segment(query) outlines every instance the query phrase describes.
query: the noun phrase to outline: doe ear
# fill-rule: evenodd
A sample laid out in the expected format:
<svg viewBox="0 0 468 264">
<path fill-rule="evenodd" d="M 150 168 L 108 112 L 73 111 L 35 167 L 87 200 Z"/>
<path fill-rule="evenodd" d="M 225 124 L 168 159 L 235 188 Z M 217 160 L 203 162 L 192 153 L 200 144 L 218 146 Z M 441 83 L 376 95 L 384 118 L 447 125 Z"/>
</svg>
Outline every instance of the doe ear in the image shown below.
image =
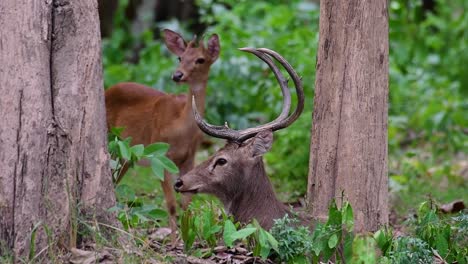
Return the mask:
<svg viewBox="0 0 468 264">
<path fill-rule="evenodd" d="M 214 61 L 218 58 L 220 51 L 220 47 L 219 38 L 217 34 L 213 34 L 209 39 L 208 41 L 207 48 L 208 53 L 211 58 L 212 61 Z"/>
<path fill-rule="evenodd" d="M 265 130 L 267 131 L 262 131 L 258 133 L 255 137 L 253 137 L 251 142 L 250 145 L 252 156 L 253 157 L 260 156 L 264 154 L 270 150 L 273 142 L 273 132 L 270 130 Z"/>
<path fill-rule="evenodd" d="M 186 43 L 181 35 L 173 31 L 168 29 L 164 29 L 164 40 L 167 47 L 172 53 L 180 57 L 184 52 L 186 48 L 187 44 Z"/>
</svg>

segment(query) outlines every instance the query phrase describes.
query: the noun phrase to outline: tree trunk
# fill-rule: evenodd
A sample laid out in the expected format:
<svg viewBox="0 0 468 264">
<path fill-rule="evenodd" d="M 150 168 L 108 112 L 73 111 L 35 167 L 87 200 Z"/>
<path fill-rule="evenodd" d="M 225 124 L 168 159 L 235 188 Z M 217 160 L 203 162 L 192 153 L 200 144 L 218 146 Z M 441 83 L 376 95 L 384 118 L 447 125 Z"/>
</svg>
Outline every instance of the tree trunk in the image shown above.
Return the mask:
<svg viewBox="0 0 468 264">
<path fill-rule="evenodd" d="M 388 39 L 388 14 L 386 0 L 367 1 L 323 0 L 320 6 L 320 36 L 315 88 L 315 93 L 309 174 L 308 194 L 312 215 L 319 219 L 326 219 L 330 201 L 335 198 L 339 203 L 343 193 L 345 199 L 349 200 L 354 209 L 355 219 L 355 230 L 359 232 L 377 230 L 379 226 L 388 222 L 388 211 L 387 198 L 388 194 L 387 161 Z"/>
<path fill-rule="evenodd" d="M 0 111 L 2 118 L 0 130 L 0 225 L 0 255 L 13 253 L 17 261 L 26 257 L 30 252 L 30 237 L 34 232 L 36 253 L 49 246 L 58 245 L 69 247 L 75 246 L 77 231 L 77 218 L 86 219 L 83 215 L 95 217 L 99 222 L 114 223 L 114 217 L 105 211 L 116 203 L 108 163 L 101 59 L 99 23 L 96 1 L 50 0 L 46 1 L 2 0 L 0 4 L 0 22 L 2 34 L 0 40 Z M 50 239 L 55 243 L 48 246 L 46 239 Z M 46 236 L 45 228 L 50 231 L 51 237 Z M 35 226 L 40 228 L 33 232 Z"/>
</svg>

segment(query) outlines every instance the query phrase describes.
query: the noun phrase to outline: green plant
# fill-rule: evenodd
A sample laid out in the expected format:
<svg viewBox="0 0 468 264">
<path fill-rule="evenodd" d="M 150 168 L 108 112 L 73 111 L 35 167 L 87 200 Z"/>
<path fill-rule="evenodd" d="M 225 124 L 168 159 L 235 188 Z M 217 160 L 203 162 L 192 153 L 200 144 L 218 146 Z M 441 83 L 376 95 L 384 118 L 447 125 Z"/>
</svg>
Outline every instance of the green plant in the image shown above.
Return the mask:
<svg viewBox="0 0 468 264">
<path fill-rule="evenodd" d="M 242 228 L 239 223 L 234 223 L 231 217 L 227 217 L 223 210 L 219 208 L 219 204 L 211 202 L 205 202 L 199 203 L 195 202 L 190 205 L 189 209 L 182 214 L 181 221 L 181 236 L 184 243 L 185 252 L 194 252 L 194 245 L 197 241 L 198 246 L 206 246 L 212 248 L 217 245 L 220 240 L 228 247 L 233 247 L 236 241 L 243 240 L 248 240 L 251 249 L 253 250 L 254 256 L 259 256 L 265 259 L 269 255 L 271 250 L 277 250 L 277 242 L 273 236 L 261 227 L 256 220 Z"/>
<path fill-rule="evenodd" d="M 428 244 L 420 239 L 411 237 L 397 237 L 392 244 L 392 250 L 389 251 L 387 256 L 384 256 L 380 261 L 380 263 L 415 263 L 419 264 L 428 263 L 432 263 L 433 257 L 432 253 Z"/>
<path fill-rule="evenodd" d="M 412 227 L 413 232 L 405 236 L 394 238 L 390 229 L 385 228 L 378 231 L 373 235 L 377 245 L 382 253 L 382 257 L 379 263 L 432 263 L 434 258 L 439 258 L 448 263 L 468 263 L 468 242 L 466 238 L 466 232 L 468 225 L 468 221 L 467 212 L 461 212 L 457 217 L 448 217 L 442 218 L 437 214 L 437 210 L 432 202 L 423 202 L 419 207 L 417 217 L 409 222 L 409 226 Z"/>
<path fill-rule="evenodd" d="M 311 234 L 308 228 L 300 225 L 298 218 L 292 218 L 286 215 L 280 219 L 276 219 L 274 225 L 271 229 L 271 233 L 278 242 L 278 251 L 280 259 L 289 263 L 293 263 L 297 261 L 297 259 L 303 257 L 307 257 L 305 253 L 310 253 L 312 246 L 312 241 L 310 240 Z"/>
<path fill-rule="evenodd" d="M 184 212 L 181 219 L 181 235 L 184 242 L 185 251 L 190 251 L 194 243 L 197 239 L 202 246 L 214 247 L 221 236 L 224 224 L 222 220 L 227 218 L 222 209 L 219 209 L 219 205 L 212 202 L 205 202 L 201 203 L 194 203 L 190 204 L 189 209 Z"/>
<path fill-rule="evenodd" d="M 134 167 L 139 161 L 144 159 L 149 160 L 153 174 L 160 180 L 164 180 L 164 170 L 166 170 L 170 173 L 178 173 L 179 171 L 177 167 L 170 159 L 166 157 L 166 154 L 169 149 L 169 145 L 166 143 L 155 143 L 145 146 L 141 144 L 130 146 L 131 138 L 121 139 L 121 134 L 124 129 L 122 128 L 112 128 L 108 137 L 108 148 L 111 155 L 110 163 L 114 181 L 116 181 L 122 177 L 121 173 L 124 166 Z"/>
<path fill-rule="evenodd" d="M 127 231 L 129 228 L 142 227 L 146 228 L 154 225 L 159 226 L 161 220 L 167 218 L 167 212 L 159 208 L 153 204 L 146 204 L 135 194 L 133 190 L 126 185 L 122 184 L 116 187 L 116 195 L 118 199 L 118 203 L 113 207 L 107 210 L 111 212 L 117 212 L 117 217 Z"/>
<path fill-rule="evenodd" d="M 437 251 L 442 258 L 449 262 L 460 261 L 467 256 L 468 250 L 466 241 L 454 241 L 454 237 L 459 233 L 460 229 L 463 231 L 467 224 L 466 217 L 462 215 L 458 218 L 440 219 L 437 213 L 437 209 L 433 206 L 431 202 L 425 202 L 420 205 L 417 218 L 414 223 L 416 236 L 427 243 L 431 248 Z M 462 227 L 459 229 L 456 227 Z"/>
<path fill-rule="evenodd" d="M 229 247 L 233 247 L 235 241 L 245 239 L 256 231 L 257 229 L 256 227 L 248 226 L 244 228 L 237 230 L 236 226 L 234 224 L 230 219 L 226 219 L 224 223 L 223 236 L 224 241 L 225 245 Z"/>
</svg>

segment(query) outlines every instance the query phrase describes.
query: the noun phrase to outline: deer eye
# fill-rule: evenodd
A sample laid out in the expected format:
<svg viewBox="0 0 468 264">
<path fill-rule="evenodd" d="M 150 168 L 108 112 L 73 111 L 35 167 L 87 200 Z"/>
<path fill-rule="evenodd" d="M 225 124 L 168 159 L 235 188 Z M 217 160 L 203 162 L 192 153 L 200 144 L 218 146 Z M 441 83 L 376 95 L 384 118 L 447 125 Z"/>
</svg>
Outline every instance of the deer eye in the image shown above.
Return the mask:
<svg viewBox="0 0 468 264">
<path fill-rule="evenodd" d="M 227 162 L 227 160 L 223 158 L 220 158 L 216 160 L 215 165 L 215 166 L 219 166 L 217 165 L 221 166 L 225 165 Z"/>
<path fill-rule="evenodd" d="M 178 61 L 181 62 L 182 61 L 181 57 L 178 57 Z"/>
<path fill-rule="evenodd" d="M 197 64 L 201 64 L 205 63 L 205 59 L 203 58 L 199 58 L 194 62 Z"/>
</svg>

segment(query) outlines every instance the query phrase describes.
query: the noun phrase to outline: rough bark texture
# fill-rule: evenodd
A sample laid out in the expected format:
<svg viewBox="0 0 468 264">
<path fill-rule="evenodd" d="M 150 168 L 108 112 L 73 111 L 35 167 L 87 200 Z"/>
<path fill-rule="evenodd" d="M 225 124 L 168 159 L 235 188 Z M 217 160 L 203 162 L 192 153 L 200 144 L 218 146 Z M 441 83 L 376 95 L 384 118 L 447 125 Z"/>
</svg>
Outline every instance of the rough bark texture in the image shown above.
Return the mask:
<svg viewBox="0 0 468 264">
<path fill-rule="evenodd" d="M 326 218 L 330 201 L 335 197 L 339 203 L 343 193 L 353 206 L 355 214 L 356 231 L 376 230 L 380 225 L 388 222 L 387 188 L 387 108 L 388 86 L 388 17 L 386 0 L 366 1 L 324 0 L 320 6 L 320 37 L 316 76 L 311 151 L 309 167 L 309 177 L 308 194 L 313 216 L 320 219 Z"/>
<path fill-rule="evenodd" d="M 10 249 L 18 259 L 29 253 L 29 242 L 33 227 L 41 223 L 51 231 L 53 241 L 68 247 L 76 244 L 76 217 L 80 211 L 97 217 L 98 221 L 113 222 L 112 217 L 105 212 L 115 201 L 106 148 L 106 130 L 101 62 L 99 22 L 96 1 L 50 0 L 46 1 L 2 0 L 0 4 L 0 23 L 1 27 L 0 46 L 0 93 L 0 111 L 3 120 L 0 129 L 0 222 L 0 255 Z M 45 230 L 41 227 L 36 234 L 36 253 L 47 246 Z"/>
</svg>

